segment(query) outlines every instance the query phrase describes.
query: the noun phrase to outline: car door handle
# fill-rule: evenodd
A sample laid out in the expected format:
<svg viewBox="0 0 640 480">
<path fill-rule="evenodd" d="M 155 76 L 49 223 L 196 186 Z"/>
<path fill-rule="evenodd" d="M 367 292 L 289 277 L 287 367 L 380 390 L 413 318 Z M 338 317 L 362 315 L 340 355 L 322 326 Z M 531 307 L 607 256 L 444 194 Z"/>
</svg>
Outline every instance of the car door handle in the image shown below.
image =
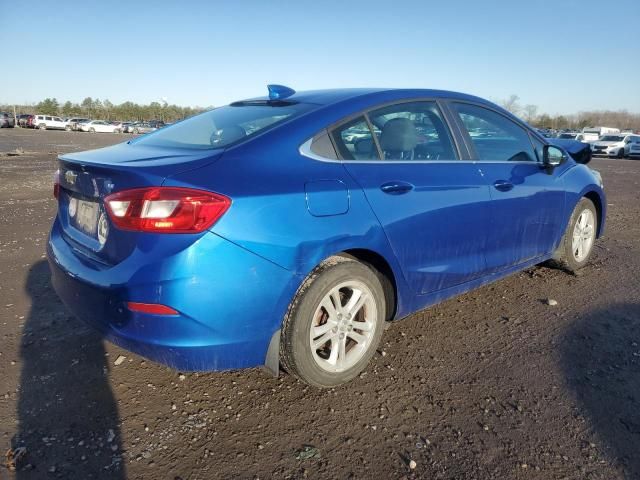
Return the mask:
<svg viewBox="0 0 640 480">
<path fill-rule="evenodd" d="M 385 193 L 393 195 L 405 194 L 412 190 L 413 190 L 414 186 L 412 184 L 404 182 L 394 182 L 389 182 L 384 184 L 379 187 Z"/>
<path fill-rule="evenodd" d="M 494 183 L 494 187 L 498 190 L 503 192 L 510 191 L 514 186 L 513 184 L 507 181 L 501 180 L 499 180 Z"/>
</svg>

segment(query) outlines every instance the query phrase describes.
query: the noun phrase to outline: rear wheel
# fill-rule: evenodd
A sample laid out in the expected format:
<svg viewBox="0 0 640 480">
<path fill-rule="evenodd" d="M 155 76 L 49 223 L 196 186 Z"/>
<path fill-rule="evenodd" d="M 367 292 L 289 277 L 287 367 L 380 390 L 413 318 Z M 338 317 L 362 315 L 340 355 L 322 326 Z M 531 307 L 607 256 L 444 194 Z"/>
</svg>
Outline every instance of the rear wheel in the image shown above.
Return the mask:
<svg viewBox="0 0 640 480">
<path fill-rule="evenodd" d="M 597 227 L 597 213 L 593 202 L 586 198 L 582 198 L 574 210 L 567 228 L 558 248 L 554 254 L 553 260 L 562 268 L 574 273 L 581 268 L 585 266 L 591 256 L 596 237 Z"/>
<path fill-rule="evenodd" d="M 376 272 L 369 267 L 353 259 L 344 257 L 331 257 L 315 269 L 302 285 L 289 308 L 282 330 L 280 357 L 282 365 L 286 370 L 308 384 L 325 388 L 337 386 L 354 378 L 364 369 L 375 352 L 384 329 L 386 301 L 383 286 Z"/>
</svg>

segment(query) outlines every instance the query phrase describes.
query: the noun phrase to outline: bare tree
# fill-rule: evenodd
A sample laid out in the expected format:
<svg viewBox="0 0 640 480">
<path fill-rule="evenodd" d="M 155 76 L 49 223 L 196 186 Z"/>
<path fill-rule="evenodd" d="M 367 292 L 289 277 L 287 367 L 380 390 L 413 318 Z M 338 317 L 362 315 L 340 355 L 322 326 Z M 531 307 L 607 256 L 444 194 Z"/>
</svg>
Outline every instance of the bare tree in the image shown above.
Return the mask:
<svg viewBox="0 0 640 480">
<path fill-rule="evenodd" d="M 520 104 L 518 103 L 520 99 L 518 95 L 513 94 L 507 99 L 502 101 L 501 103 L 504 108 L 514 114 L 518 114 L 520 112 L 521 108 Z"/>
<path fill-rule="evenodd" d="M 525 118 L 527 122 L 532 123 L 535 119 L 537 115 L 538 107 L 535 105 L 531 104 L 527 104 L 524 108 L 524 112 Z"/>
</svg>

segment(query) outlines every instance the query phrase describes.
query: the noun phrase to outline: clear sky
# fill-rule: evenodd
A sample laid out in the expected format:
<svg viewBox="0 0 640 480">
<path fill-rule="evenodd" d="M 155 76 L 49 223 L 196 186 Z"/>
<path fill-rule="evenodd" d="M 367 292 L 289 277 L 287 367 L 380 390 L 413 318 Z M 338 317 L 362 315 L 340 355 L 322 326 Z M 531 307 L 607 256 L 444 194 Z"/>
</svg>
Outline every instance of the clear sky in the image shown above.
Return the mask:
<svg viewBox="0 0 640 480">
<path fill-rule="evenodd" d="M 49 96 L 78 102 L 88 96 L 118 103 L 127 100 L 145 103 L 166 98 L 169 103 L 196 106 L 220 105 L 238 99 L 265 94 L 267 83 L 282 83 L 298 90 L 340 87 L 414 87 L 458 90 L 498 101 L 516 93 L 524 104 L 535 104 L 548 113 L 570 113 L 590 109 L 625 109 L 640 113 L 640 0 L 597 1 L 593 0 L 486 0 L 482 1 L 324 0 L 132 1 L 30 1 L 0 0 L 0 63 L 3 73 L 0 83 L 0 103 L 31 103 Z M 10 70 L 17 76 L 9 80 Z"/>
</svg>

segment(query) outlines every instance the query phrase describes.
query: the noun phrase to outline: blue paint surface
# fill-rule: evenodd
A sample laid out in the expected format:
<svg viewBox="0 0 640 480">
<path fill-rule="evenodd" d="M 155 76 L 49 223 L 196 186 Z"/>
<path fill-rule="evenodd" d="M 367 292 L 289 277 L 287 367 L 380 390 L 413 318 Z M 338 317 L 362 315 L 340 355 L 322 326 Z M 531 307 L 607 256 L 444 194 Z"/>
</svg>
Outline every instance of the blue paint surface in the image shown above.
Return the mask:
<svg viewBox="0 0 640 480">
<path fill-rule="evenodd" d="M 326 128 L 355 113 L 387 103 L 409 99 L 462 100 L 494 108 L 522 126 L 539 142 L 546 143 L 536 132 L 496 106 L 478 98 L 450 92 L 427 90 L 354 89 L 295 93 L 286 100 L 314 105 L 302 114 L 226 149 L 197 150 L 151 147 L 134 143 L 60 157 L 60 170 L 78 173 L 74 185 L 62 182 L 58 211 L 47 247 L 56 291 L 71 311 L 104 333 L 107 338 L 144 356 L 182 370 L 216 370 L 264 365 L 270 339 L 279 329 L 290 302 L 307 275 L 323 260 L 342 251 L 366 251 L 386 261 L 397 293 L 395 319 L 549 258 L 559 243 L 576 203 L 587 194 L 599 205 L 601 223 L 597 234 L 602 235 L 606 209 L 605 195 L 592 170 L 568 158 L 551 173 L 536 163 L 479 162 L 462 146 L 458 160 L 419 162 L 373 162 L 321 161 L 300 152 L 300 146 Z M 153 234 L 118 230 L 111 224 L 105 246 L 74 228 L 68 213 L 70 198 L 84 198 L 101 203 L 106 195 L 126 189 L 162 185 L 194 188 L 220 193 L 232 199 L 231 207 L 209 230 L 198 234 Z M 166 304 L 180 313 L 176 316 L 145 315 L 126 310 L 127 301 Z M 390 184 L 410 186 L 387 193 L 383 187 Z M 462 145 L 461 133 L 453 127 L 450 135 Z"/>
</svg>

